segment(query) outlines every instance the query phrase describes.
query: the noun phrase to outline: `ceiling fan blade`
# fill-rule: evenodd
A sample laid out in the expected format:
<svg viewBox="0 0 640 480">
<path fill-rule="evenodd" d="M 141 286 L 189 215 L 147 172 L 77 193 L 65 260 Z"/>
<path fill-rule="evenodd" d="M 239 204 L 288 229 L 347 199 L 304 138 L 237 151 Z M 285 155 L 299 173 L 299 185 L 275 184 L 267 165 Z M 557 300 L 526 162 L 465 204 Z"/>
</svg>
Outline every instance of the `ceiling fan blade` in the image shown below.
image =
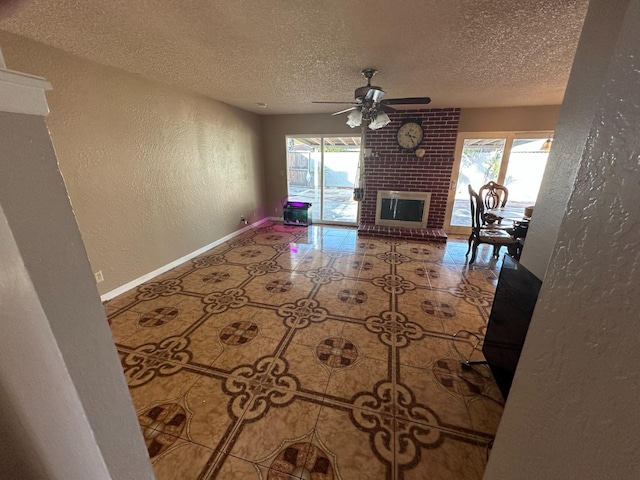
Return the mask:
<svg viewBox="0 0 640 480">
<path fill-rule="evenodd" d="M 430 103 L 431 99 L 428 97 L 415 97 L 411 98 L 402 98 L 388 99 L 382 100 L 381 104 L 388 105 L 414 104 L 421 104 L 425 105 Z"/>
<path fill-rule="evenodd" d="M 319 104 L 343 104 L 358 105 L 359 103 L 360 102 L 348 101 L 341 102 L 327 101 L 313 101 L 310 103 Z"/>
<path fill-rule="evenodd" d="M 395 112 L 397 110 L 387 105 L 381 104 L 380 103 L 379 109 L 387 113 Z"/>
<path fill-rule="evenodd" d="M 356 109 L 359 108 L 354 106 L 347 109 L 336 112 L 331 115 L 337 115 L 351 111 Z"/>
</svg>

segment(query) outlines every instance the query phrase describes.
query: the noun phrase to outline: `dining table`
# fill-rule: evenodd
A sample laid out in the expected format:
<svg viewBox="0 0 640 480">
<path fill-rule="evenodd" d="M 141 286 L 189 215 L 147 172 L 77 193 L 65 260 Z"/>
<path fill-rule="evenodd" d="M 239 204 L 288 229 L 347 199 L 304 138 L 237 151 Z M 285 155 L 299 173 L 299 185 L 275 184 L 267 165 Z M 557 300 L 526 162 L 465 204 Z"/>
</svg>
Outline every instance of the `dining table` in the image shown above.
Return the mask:
<svg viewBox="0 0 640 480">
<path fill-rule="evenodd" d="M 495 217 L 494 225 L 499 224 L 501 228 L 505 228 L 514 239 L 514 243 L 508 246 L 509 255 L 518 260 L 519 260 L 525 242 L 525 238 L 527 234 L 530 217 L 525 214 L 531 215 L 532 207 L 517 206 L 506 206 L 501 208 L 487 209 L 484 214 Z"/>
<path fill-rule="evenodd" d="M 513 222 L 520 222 L 524 220 L 529 220 L 529 217 L 525 216 L 525 207 L 521 206 L 507 206 L 499 208 L 489 209 L 485 211 L 485 215 L 496 217 L 502 221 Z"/>
</svg>

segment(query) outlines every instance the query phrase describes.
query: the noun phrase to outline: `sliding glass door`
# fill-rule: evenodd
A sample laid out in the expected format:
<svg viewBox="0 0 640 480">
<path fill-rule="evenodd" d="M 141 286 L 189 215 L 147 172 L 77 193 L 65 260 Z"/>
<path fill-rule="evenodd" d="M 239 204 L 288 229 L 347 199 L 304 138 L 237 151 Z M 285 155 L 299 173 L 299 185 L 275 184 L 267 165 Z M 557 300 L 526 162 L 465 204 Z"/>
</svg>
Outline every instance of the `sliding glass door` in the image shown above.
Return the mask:
<svg viewBox="0 0 640 480">
<path fill-rule="evenodd" d="M 483 185 L 490 181 L 505 185 L 509 191 L 508 205 L 524 207 L 535 204 L 549 152 L 541 150 L 543 143 L 551 136 L 552 132 L 528 133 L 476 134 L 460 134 L 456 151 L 456 158 L 450 187 L 445 228 L 447 233 L 456 234 L 468 233 L 471 225 L 468 184 L 476 191 Z"/>
<path fill-rule="evenodd" d="M 332 136 L 310 136 L 306 137 L 287 137 L 287 169 L 288 195 L 290 200 L 312 203 L 311 214 L 314 223 L 331 223 L 349 225 L 357 224 L 359 203 L 353 200 L 353 190 L 355 185 L 360 153 L 360 137 Z"/>
</svg>

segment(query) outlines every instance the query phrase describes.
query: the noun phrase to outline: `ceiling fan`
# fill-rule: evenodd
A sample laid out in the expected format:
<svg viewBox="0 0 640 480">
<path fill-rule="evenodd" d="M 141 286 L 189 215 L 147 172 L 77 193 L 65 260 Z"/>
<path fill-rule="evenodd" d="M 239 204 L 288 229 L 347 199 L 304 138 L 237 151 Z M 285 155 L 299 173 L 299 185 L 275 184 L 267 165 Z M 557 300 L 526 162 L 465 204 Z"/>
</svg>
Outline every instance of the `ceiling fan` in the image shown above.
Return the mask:
<svg viewBox="0 0 640 480">
<path fill-rule="evenodd" d="M 381 87 L 371 85 L 371 79 L 378 71 L 373 68 L 367 68 L 360 71 L 367 81 L 367 85 L 357 88 L 354 95 L 356 101 L 344 102 L 333 102 L 315 101 L 311 103 L 326 104 L 347 104 L 352 106 L 343 110 L 334 113 L 331 115 L 337 115 L 348 112 L 351 112 L 348 117 L 347 123 L 352 127 L 360 126 L 363 121 L 369 123 L 369 128 L 374 129 L 382 128 L 391 121 L 386 113 L 396 111 L 391 105 L 406 105 L 417 104 L 426 105 L 432 101 L 429 97 L 398 98 L 392 99 L 383 99 L 385 92 Z"/>
</svg>

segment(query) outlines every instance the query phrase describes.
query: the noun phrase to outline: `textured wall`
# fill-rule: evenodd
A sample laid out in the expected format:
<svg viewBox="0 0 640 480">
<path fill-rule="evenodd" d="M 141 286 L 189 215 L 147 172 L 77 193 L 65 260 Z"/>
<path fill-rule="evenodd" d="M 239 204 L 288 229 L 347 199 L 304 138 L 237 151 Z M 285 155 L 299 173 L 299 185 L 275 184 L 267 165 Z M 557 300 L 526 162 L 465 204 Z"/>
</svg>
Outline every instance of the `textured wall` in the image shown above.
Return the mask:
<svg viewBox="0 0 640 480">
<path fill-rule="evenodd" d="M 424 191 L 432 193 L 427 227 L 443 229 L 447 198 L 454 157 L 460 109 L 429 109 L 427 110 L 404 110 L 389 114 L 391 121 L 386 127 L 375 131 L 367 130 L 366 141 L 366 148 L 370 148 L 378 156 L 365 159 L 365 197 L 361 204 L 360 224 L 374 224 L 377 195 L 378 190 Z M 407 118 L 421 118 L 425 136 L 419 147 L 427 150 L 423 158 L 418 158 L 412 153 L 401 152 L 396 140 L 396 132 L 402 121 Z"/>
<path fill-rule="evenodd" d="M 640 0 L 592 0 L 572 76 L 597 65 L 606 66 L 604 72 L 581 79 L 593 88 L 582 88 L 570 81 L 558 127 L 566 136 L 563 141 L 583 148 L 546 273 L 543 285 L 484 479 L 507 479 L 640 478 L 640 438 L 638 434 L 638 404 L 640 400 L 639 295 L 640 273 L 640 46 L 637 33 L 640 26 Z M 591 110 L 589 131 L 584 131 L 582 121 L 571 114 L 583 108 Z M 592 49 L 593 44 L 605 41 L 614 49 Z M 565 185 L 565 179 L 546 177 L 545 181 Z M 572 85 L 588 95 L 571 95 Z"/>
<path fill-rule="evenodd" d="M 548 106 L 497 108 L 466 108 L 461 110 L 458 132 L 505 132 L 516 131 L 520 132 L 553 131 L 557 123 L 561 105 L 550 105 Z"/>
<path fill-rule="evenodd" d="M 244 214 L 251 222 L 263 217 L 263 185 L 260 156 L 260 122 L 257 116 L 200 96 L 165 86 L 113 68 L 103 67 L 8 33 L 0 32 L 0 40 L 8 68 L 45 77 L 53 84 L 53 91 L 47 94 L 51 111 L 47 122 L 93 270 L 102 270 L 106 281 L 99 284 L 100 292 L 104 293 L 154 270 L 240 228 L 239 217 Z"/>
<path fill-rule="evenodd" d="M 266 183 L 266 203 L 268 216 L 282 216 L 282 200 L 287 197 L 286 158 L 286 135 L 304 135 L 347 135 L 360 137 L 360 128 L 353 129 L 346 125 L 346 115 L 332 116 L 328 114 L 318 114 L 316 115 L 285 115 L 265 116 L 261 118 L 264 147 L 265 166 L 264 171 Z"/>
<path fill-rule="evenodd" d="M 521 259 L 522 263 L 542 280 L 556 242 L 562 219 L 567 206 L 592 124 L 593 117 L 597 104 L 595 100 L 598 96 L 608 70 L 612 52 L 618 39 L 618 31 L 625 12 L 622 8 L 610 8 L 603 2 L 596 2 L 590 8 L 592 13 L 588 20 L 598 25 L 599 33 L 595 35 L 582 36 L 561 110 L 563 121 L 558 126 L 540 190 L 534 213 Z"/>
</svg>

